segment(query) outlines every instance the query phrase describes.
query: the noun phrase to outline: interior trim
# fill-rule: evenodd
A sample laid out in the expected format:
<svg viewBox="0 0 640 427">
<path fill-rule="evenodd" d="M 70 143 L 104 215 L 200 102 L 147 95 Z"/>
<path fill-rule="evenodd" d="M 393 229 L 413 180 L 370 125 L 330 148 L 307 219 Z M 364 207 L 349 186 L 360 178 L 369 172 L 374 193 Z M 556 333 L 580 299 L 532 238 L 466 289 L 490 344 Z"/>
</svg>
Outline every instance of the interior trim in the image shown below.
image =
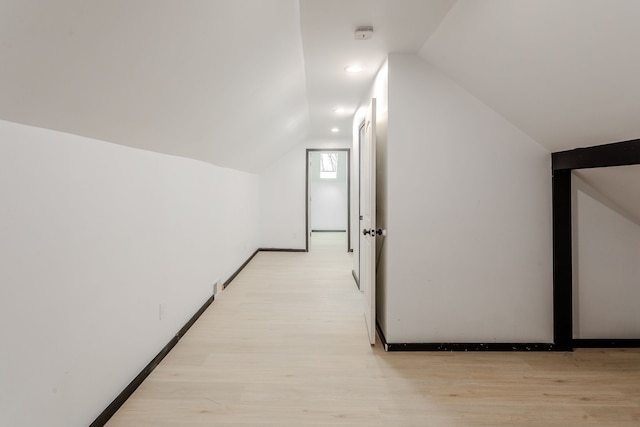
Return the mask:
<svg viewBox="0 0 640 427">
<path fill-rule="evenodd" d="M 640 339 L 573 339 L 574 346 L 578 348 L 640 348 Z"/>
<path fill-rule="evenodd" d="M 388 346 L 385 335 L 384 334 L 377 319 L 376 320 L 376 331 L 381 341 L 383 348 L 385 351 L 389 351 Z"/>
<path fill-rule="evenodd" d="M 215 297 L 212 295 L 194 315 L 189 320 L 169 342 L 153 359 L 123 390 L 107 407 L 88 427 L 101 427 L 105 425 L 143 382 L 175 346 L 179 341 L 213 302 Z M 253 253 L 234 273 L 223 285 L 224 290 L 260 251 L 295 252 L 306 252 L 302 249 L 278 249 L 260 248 Z"/>
<path fill-rule="evenodd" d="M 123 390 L 107 407 L 88 427 L 100 427 L 104 426 L 151 373 L 186 333 L 190 328 L 211 304 L 214 300 L 213 294 L 190 319 L 159 353 L 143 369 Z"/>
<path fill-rule="evenodd" d="M 305 156 L 305 233 L 306 239 L 305 248 L 305 252 L 309 252 L 309 233 L 317 230 L 310 230 L 309 217 L 309 167 L 310 153 L 315 152 L 346 152 L 347 161 L 347 244 L 347 251 L 352 252 L 353 250 L 351 246 L 351 169 L 351 148 L 324 148 L 320 149 L 312 148 L 307 148 Z"/>
<path fill-rule="evenodd" d="M 249 263 L 257 254 L 259 252 L 308 252 L 303 249 L 276 248 L 259 248 L 237 269 L 223 285 L 222 289 L 226 289 L 237 276 Z"/>
<path fill-rule="evenodd" d="M 640 340 L 630 339 L 573 339 L 573 278 L 572 227 L 573 229 L 571 184 L 572 182 L 572 170 L 579 169 L 625 166 L 640 164 L 640 139 L 631 140 L 552 153 L 552 180 L 553 194 L 552 198 L 553 226 L 553 299 L 554 343 L 556 347 L 567 350 L 583 347 L 638 347 Z"/>
<path fill-rule="evenodd" d="M 436 352 L 448 351 L 452 352 L 475 351 L 499 351 L 506 352 L 535 351 L 539 352 L 544 351 L 565 351 L 552 343 L 388 343 L 384 334 L 378 322 L 376 322 L 376 329 L 385 351 L 390 352 L 412 352 L 423 351 Z"/>
<path fill-rule="evenodd" d="M 553 344 L 549 343 L 385 343 L 385 350 L 389 352 L 428 351 L 448 351 L 452 352 L 456 351 L 494 351 L 506 352 L 535 351 L 565 351 L 558 348 Z"/>
<path fill-rule="evenodd" d="M 335 232 L 333 233 L 338 232 L 346 232 L 346 230 L 314 230 L 316 229 L 310 231 L 315 232 Z"/>
<path fill-rule="evenodd" d="M 249 263 L 257 254 L 258 252 L 262 250 L 263 249 L 258 249 L 235 271 L 223 285 L 222 289 L 226 289 L 227 287 L 236 277 Z"/>
<path fill-rule="evenodd" d="M 588 147 L 552 153 L 552 166 L 553 170 L 567 170 L 606 167 L 631 165 L 640 164 L 640 139 L 625 141 Z"/>
<path fill-rule="evenodd" d="M 573 346 L 572 339 L 573 330 L 572 279 L 573 272 L 572 261 L 572 219 L 571 170 L 567 171 L 553 171 L 552 180 L 552 206 L 553 254 L 553 319 L 554 343 L 560 347 L 570 350 Z"/>
<path fill-rule="evenodd" d="M 308 252 L 307 250 L 303 249 L 280 248 L 279 248 L 261 248 L 257 251 L 264 252 Z"/>
<path fill-rule="evenodd" d="M 360 288 L 360 284 L 359 279 L 356 274 L 355 270 L 352 270 L 352 275 L 356 284 L 358 288 L 359 290 Z"/>
</svg>

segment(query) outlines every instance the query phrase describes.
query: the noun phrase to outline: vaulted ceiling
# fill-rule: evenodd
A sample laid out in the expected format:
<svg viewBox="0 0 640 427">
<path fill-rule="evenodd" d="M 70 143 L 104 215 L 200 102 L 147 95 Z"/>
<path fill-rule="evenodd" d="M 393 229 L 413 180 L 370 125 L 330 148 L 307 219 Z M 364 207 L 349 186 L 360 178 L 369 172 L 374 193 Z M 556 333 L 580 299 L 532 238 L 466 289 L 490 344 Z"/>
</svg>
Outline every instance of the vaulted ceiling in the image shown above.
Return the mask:
<svg viewBox="0 0 640 427">
<path fill-rule="evenodd" d="M 468 90 L 551 151 L 616 142 L 640 137 L 640 85 L 637 80 L 640 73 L 640 2 L 636 0 L 460 0 L 452 9 L 435 34 L 425 43 L 420 53 L 424 59 L 434 64 Z"/>
<path fill-rule="evenodd" d="M 350 138 L 351 112 L 359 103 L 388 52 L 411 52 L 419 54 L 548 149 L 554 151 L 640 137 L 640 43 L 640 3 L 636 0 L 367 0 L 55 0 L 0 0 L 0 118 L 194 159 L 247 171 L 259 171 L 303 139 Z M 353 31 L 358 25 L 373 25 L 375 34 L 371 40 L 354 40 Z M 354 62 L 364 66 L 364 72 L 349 76 L 343 69 Z M 339 115 L 332 110 L 342 106 L 347 113 Z"/>
<path fill-rule="evenodd" d="M 376 74 L 390 52 L 416 53 L 427 39 L 436 29 L 453 4 L 453 0 L 301 0 L 301 26 L 304 51 L 308 99 L 311 119 L 310 136 L 314 138 L 326 138 L 331 136 L 330 129 L 336 126 L 340 131 L 338 136 L 351 138 L 352 120 L 355 109 L 360 105 Z M 355 40 L 354 31 L 358 26 L 372 26 L 375 30 L 370 40 Z M 354 74 L 344 72 L 347 65 L 359 65 L 363 67 L 362 73 Z M 340 115 L 333 111 L 342 107 L 346 112 Z"/>
<path fill-rule="evenodd" d="M 298 2 L 294 0 L 114 0 L 104 1 L 70 0 L 0 0 L 0 118 L 100 139 L 149 150 L 188 157 L 242 170 L 256 171 L 306 136 L 309 123 Z"/>
</svg>

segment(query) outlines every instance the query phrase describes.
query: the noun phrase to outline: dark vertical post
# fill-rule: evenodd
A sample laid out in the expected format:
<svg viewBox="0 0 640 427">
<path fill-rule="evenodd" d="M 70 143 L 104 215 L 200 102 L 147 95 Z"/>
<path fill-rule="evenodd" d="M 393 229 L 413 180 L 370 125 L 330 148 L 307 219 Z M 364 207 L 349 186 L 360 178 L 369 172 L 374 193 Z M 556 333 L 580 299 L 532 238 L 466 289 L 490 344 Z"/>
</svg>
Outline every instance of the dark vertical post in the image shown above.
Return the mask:
<svg viewBox="0 0 640 427">
<path fill-rule="evenodd" d="M 554 304 L 553 308 L 554 316 L 554 343 L 559 350 L 572 350 L 573 329 L 572 282 L 572 204 L 571 181 L 571 169 L 564 170 L 554 170 L 552 179 L 553 191 L 553 294 Z"/>
<path fill-rule="evenodd" d="M 305 171 L 305 252 L 309 252 L 309 172 L 310 152 L 318 150 L 313 150 L 307 149 L 305 158 L 306 162 Z"/>
<path fill-rule="evenodd" d="M 346 151 L 347 165 L 346 163 L 347 171 L 347 235 L 348 249 L 347 247 L 348 252 L 353 252 L 351 245 L 351 185 L 350 187 L 351 181 L 351 157 L 350 155 L 352 150 L 348 149 Z"/>
</svg>

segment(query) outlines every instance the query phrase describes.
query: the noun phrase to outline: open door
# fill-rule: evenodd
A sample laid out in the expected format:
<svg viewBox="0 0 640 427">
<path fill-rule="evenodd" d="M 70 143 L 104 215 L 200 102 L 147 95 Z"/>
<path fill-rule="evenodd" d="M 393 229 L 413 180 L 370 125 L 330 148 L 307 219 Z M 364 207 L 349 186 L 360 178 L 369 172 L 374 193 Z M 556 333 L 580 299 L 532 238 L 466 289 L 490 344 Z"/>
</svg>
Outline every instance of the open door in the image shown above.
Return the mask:
<svg viewBox="0 0 640 427">
<path fill-rule="evenodd" d="M 360 184 L 361 191 L 360 196 L 361 215 L 360 224 L 360 248 L 361 252 L 360 283 L 361 289 L 364 293 L 365 319 L 371 345 L 375 344 L 376 330 L 376 286 L 375 282 L 376 274 L 375 256 L 376 252 L 376 145 L 375 113 L 376 101 L 374 97 L 371 103 L 364 122 L 364 139 L 361 145 Z"/>
</svg>

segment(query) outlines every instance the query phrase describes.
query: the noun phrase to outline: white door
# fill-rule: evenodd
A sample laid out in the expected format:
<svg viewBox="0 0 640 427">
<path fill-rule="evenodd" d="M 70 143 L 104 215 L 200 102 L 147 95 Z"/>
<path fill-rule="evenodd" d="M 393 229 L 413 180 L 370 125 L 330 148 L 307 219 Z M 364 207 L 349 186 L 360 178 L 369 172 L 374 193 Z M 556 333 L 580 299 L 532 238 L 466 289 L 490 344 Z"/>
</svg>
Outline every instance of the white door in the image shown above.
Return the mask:
<svg viewBox="0 0 640 427">
<path fill-rule="evenodd" d="M 361 192 L 360 197 L 361 214 L 362 218 L 360 222 L 360 248 L 361 252 L 360 285 L 364 295 L 365 307 L 365 319 L 371 344 L 375 344 L 376 328 L 376 311 L 375 280 L 376 236 L 375 232 L 376 224 L 376 141 L 375 114 L 376 100 L 372 99 L 371 104 L 366 116 L 364 126 L 364 140 L 361 146 L 360 183 Z"/>
</svg>

